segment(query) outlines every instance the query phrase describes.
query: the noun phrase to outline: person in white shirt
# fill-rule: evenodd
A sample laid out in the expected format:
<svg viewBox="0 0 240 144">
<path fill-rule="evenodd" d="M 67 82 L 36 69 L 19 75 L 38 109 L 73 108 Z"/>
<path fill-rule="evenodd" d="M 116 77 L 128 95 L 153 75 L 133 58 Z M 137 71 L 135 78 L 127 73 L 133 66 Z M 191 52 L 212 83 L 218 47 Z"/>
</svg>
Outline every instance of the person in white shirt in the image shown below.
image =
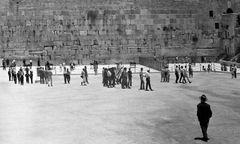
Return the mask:
<svg viewBox="0 0 240 144">
<path fill-rule="evenodd" d="M 150 70 L 149 70 L 145 73 L 146 81 L 146 91 L 148 91 L 148 87 L 151 91 L 153 91 L 151 87 L 150 76 Z"/>
</svg>

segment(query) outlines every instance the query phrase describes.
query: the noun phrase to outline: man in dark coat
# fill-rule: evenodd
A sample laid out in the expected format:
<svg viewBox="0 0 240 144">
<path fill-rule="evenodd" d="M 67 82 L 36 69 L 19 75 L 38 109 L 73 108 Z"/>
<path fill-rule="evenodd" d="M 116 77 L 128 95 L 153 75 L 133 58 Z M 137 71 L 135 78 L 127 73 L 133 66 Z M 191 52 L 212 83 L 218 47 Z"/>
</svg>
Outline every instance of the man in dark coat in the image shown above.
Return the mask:
<svg viewBox="0 0 240 144">
<path fill-rule="evenodd" d="M 131 88 L 132 84 L 132 73 L 131 68 L 129 68 L 128 75 L 128 88 Z"/>
<path fill-rule="evenodd" d="M 3 70 L 6 70 L 6 62 L 4 58 L 2 61 Z"/>
<path fill-rule="evenodd" d="M 175 83 L 178 83 L 179 77 L 179 70 L 178 66 L 176 66 L 175 71 L 176 80 Z"/>
<path fill-rule="evenodd" d="M 124 68 L 124 69 L 121 75 L 121 85 L 122 89 L 128 88 L 127 87 L 127 81 L 128 79 L 127 68 Z"/>
<path fill-rule="evenodd" d="M 13 68 L 12 72 L 12 76 L 15 84 L 17 84 L 17 75 L 15 70 Z"/>
<path fill-rule="evenodd" d="M 30 75 L 28 76 L 30 76 L 31 84 L 33 84 L 33 71 L 30 71 Z"/>
<path fill-rule="evenodd" d="M 12 71 L 9 67 L 8 73 L 9 81 L 12 81 Z"/>
<path fill-rule="evenodd" d="M 197 105 L 197 115 L 201 128 L 203 136 L 202 140 L 207 141 L 209 140 L 207 133 L 207 132 L 209 121 L 212 116 L 212 112 L 209 104 L 206 103 L 207 99 L 208 98 L 204 95 L 203 94 L 200 98 L 201 102 Z"/>
</svg>

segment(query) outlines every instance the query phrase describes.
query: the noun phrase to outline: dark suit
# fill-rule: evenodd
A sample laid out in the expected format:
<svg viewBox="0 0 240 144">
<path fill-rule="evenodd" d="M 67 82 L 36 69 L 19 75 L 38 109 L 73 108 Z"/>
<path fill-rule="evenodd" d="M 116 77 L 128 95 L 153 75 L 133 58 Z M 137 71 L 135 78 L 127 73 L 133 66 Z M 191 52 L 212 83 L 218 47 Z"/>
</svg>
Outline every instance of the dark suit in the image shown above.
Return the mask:
<svg viewBox="0 0 240 144">
<path fill-rule="evenodd" d="M 212 112 L 209 104 L 205 103 L 206 102 L 202 102 L 198 104 L 197 107 L 197 116 L 202 130 L 203 136 L 203 138 L 208 138 L 207 132 L 209 121 L 212 116 Z"/>
<path fill-rule="evenodd" d="M 175 83 L 178 83 L 179 77 L 179 69 L 177 68 L 176 67 L 175 72 L 176 79 Z"/>
</svg>

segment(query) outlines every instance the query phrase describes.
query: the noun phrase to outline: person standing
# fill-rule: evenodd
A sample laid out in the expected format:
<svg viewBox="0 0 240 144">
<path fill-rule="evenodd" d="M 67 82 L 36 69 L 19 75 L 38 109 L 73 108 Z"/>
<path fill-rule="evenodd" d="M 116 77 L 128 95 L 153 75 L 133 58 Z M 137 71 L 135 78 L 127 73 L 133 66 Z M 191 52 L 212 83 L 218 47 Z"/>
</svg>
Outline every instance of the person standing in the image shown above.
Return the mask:
<svg viewBox="0 0 240 144">
<path fill-rule="evenodd" d="M 110 69 L 107 69 L 107 86 L 108 88 L 111 87 L 111 78 L 112 74 Z"/>
<path fill-rule="evenodd" d="M 52 81 L 52 75 L 53 75 L 51 70 L 46 70 L 47 76 L 47 81 L 48 87 L 52 86 L 51 87 L 53 86 Z"/>
<path fill-rule="evenodd" d="M 20 81 L 21 85 L 24 85 L 24 72 L 22 68 L 20 68 Z"/>
<path fill-rule="evenodd" d="M 121 85 L 122 89 L 128 88 L 127 87 L 127 79 L 128 75 L 127 72 L 127 68 L 124 68 L 124 69 L 121 75 Z"/>
<path fill-rule="evenodd" d="M 21 71 L 19 69 L 17 73 L 18 84 L 21 84 Z"/>
<path fill-rule="evenodd" d="M 131 68 L 129 68 L 128 75 L 128 88 L 131 88 L 132 84 L 132 73 Z"/>
<path fill-rule="evenodd" d="M 9 81 L 12 81 L 12 72 L 11 68 L 9 68 L 8 73 Z"/>
<path fill-rule="evenodd" d="M 33 71 L 31 69 L 30 73 L 29 77 L 30 75 L 31 84 L 33 84 Z"/>
<path fill-rule="evenodd" d="M 50 70 L 50 64 L 48 60 L 45 65 L 45 70 Z"/>
<path fill-rule="evenodd" d="M 176 78 L 175 83 L 178 83 L 179 77 L 179 69 L 177 65 L 175 69 L 175 74 Z"/>
<path fill-rule="evenodd" d="M 66 74 L 67 83 L 70 84 L 71 77 L 71 73 L 70 73 L 69 69 L 67 69 Z"/>
<path fill-rule="evenodd" d="M 190 81 L 187 73 L 187 67 L 186 65 L 184 70 L 183 68 L 184 76 L 185 79 L 184 79 L 186 83 L 188 81 L 190 83 L 192 82 Z M 187 81 L 186 81 L 186 80 L 187 80 Z"/>
<path fill-rule="evenodd" d="M 179 83 L 186 83 L 185 76 L 184 78 L 184 73 L 183 66 L 181 66 L 180 69 L 180 78 Z"/>
<path fill-rule="evenodd" d="M 147 71 L 145 75 L 146 79 L 146 91 L 149 91 L 148 88 L 152 91 L 153 91 L 151 87 L 150 76 L 150 70 L 147 70 Z"/>
<path fill-rule="evenodd" d="M 89 84 L 88 80 L 88 76 L 87 67 L 86 65 L 84 68 L 86 80 L 86 83 Z"/>
<path fill-rule="evenodd" d="M 237 67 L 234 63 L 233 70 L 233 74 L 234 78 L 237 78 Z"/>
<path fill-rule="evenodd" d="M 99 74 L 98 73 L 98 62 L 94 60 L 94 63 L 93 63 L 95 75 Z"/>
<path fill-rule="evenodd" d="M 41 68 L 39 69 L 40 83 L 40 84 L 44 84 L 45 83 L 44 78 L 44 70 L 45 69 Z"/>
<path fill-rule="evenodd" d="M 140 89 L 138 90 L 144 90 L 145 88 L 144 89 L 145 82 L 144 84 L 144 80 L 143 76 L 144 78 L 143 69 L 142 67 L 141 70 L 139 74 L 140 78 Z"/>
<path fill-rule="evenodd" d="M 63 73 L 64 79 L 64 84 L 68 83 L 67 82 L 67 69 L 64 65 Z"/>
<path fill-rule="evenodd" d="M 106 78 L 105 75 L 105 68 L 103 66 L 102 73 L 102 82 L 103 86 L 106 86 L 105 79 Z"/>
<path fill-rule="evenodd" d="M 207 69 L 208 72 L 212 71 L 211 70 L 211 66 L 212 65 L 208 64 Z"/>
<path fill-rule="evenodd" d="M 189 65 L 189 78 L 193 78 L 193 72 L 192 65 Z"/>
<path fill-rule="evenodd" d="M 29 71 L 26 70 L 26 74 L 25 75 L 26 79 L 26 83 L 29 84 L 29 78 L 30 76 Z"/>
<path fill-rule="evenodd" d="M 4 58 L 2 61 L 3 70 L 6 70 L 6 62 Z"/>
<path fill-rule="evenodd" d="M 86 76 L 84 68 L 83 67 L 81 74 L 82 81 L 81 84 L 82 85 L 86 86 Z"/>
<path fill-rule="evenodd" d="M 17 84 L 17 75 L 15 69 L 13 69 L 12 72 L 12 76 L 15 84 Z"/>
<path fill-rule="evenodd" d="M 208 98 L 204 95 L 203 94 L 200 98 L 200 102 L 201 101 L 197 106 L 197 113 L 198 121 L 199 121 L 203 136 L 202 140 L 207 141 L 209 140 L 207 132 L 208 127 L 210 118 L 212 117 L 212 112 L 209 104 L 206 103 L 207 99 Z"/>
</svg>

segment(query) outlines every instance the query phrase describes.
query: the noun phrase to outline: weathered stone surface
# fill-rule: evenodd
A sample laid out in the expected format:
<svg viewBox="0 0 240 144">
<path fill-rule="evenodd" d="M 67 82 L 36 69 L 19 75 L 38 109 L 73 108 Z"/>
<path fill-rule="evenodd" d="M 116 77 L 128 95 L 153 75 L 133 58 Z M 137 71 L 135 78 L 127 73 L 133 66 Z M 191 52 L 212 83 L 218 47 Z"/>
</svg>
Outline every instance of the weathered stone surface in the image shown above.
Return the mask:
<svg viewBox="0 0 240 144">
<path fill-rule="evenodd" d="M 221 19 L 221 15 L 227 8 L 227 0 L 221 0 L 216 1 L 206 0 L 12 0 L 6 1 L 0 1 L 3 5 L 1 8 L 1 49 L 5 51 L 5 55 L 28 55 L 28 51 L 43 50 L 47 47 L 53 47 L 48 52 L 48 57 L 52 59 L 56 59 L 58 55 L 63 56 L 67 53 L 71 59 L 99 59 L 119 57 L 125 59 L 141 56 L 166 55 L 170 54 L 174 56 L 179 55 L 188 55 L 191 53 L 197 53 L 196 48 L 219 48 L 218 35 L 219 30 L 215 28 L 215 23 L 219 23 Z M 232 6 L 234 11 L 239 11 L 239 2 L 232 0 Z M 180 52 L 184 49 L 188 49 L 187 54 Z M 213 11 L 213 15 L 209 16 L 209 11 Z M 127 52 L 130 56 L 125 56 Z M 142 49 L 140 52 L 138 48 Z"/>
</svg>

